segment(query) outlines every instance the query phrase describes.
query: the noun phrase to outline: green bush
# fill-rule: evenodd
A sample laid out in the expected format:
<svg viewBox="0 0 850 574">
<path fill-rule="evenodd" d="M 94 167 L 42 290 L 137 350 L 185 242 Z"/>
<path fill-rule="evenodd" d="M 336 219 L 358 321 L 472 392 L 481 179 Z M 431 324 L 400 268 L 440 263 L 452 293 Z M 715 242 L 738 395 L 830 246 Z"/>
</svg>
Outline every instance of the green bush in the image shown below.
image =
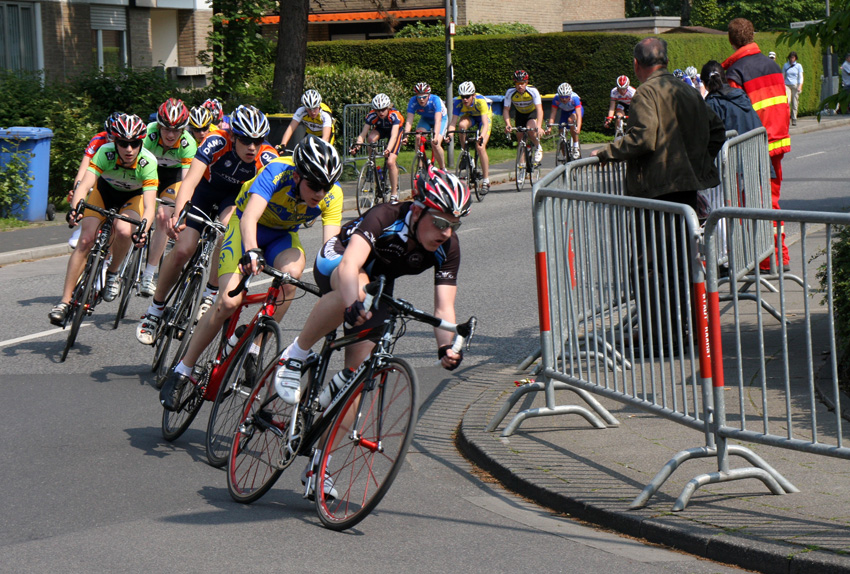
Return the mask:
<svg viewBox="0 0 850 574">
<path fill-rule="evenodd" d="M 61 210 L 65 207 L 66 195 L 73 185 L 73 180 L 78 170 L 86 146 L 92 137 L 103 129 L 103 118 L 93 118 L 90 111 L 93 107 L 90 97 L 83 95 L 72 95 L 50 102 L 50 113 L 46 125 L 54 134 L 51 144 L 49 187 L 48 199 Z"/>
<path fill-rule="evenodd" d="M 6 218 L 11 217 L 13 212 L 24 205 L 29 194 L 30 182 L 34 179 L 29 173 L 29 168 L 32 152 L 24 150 L 19 150 L 19 144 L 12 140 L 0 141 L 0 152 L 4 157 L 3 164 L 0 168 L 0 218 Z"/>
<path fill-rule="evenodd" d="M 90 98 L 93 106 L 89 111 L 92 117 L 105 118 L 114 111 L 136 114 L 146 121 L 151 113 L 155 113 L 159 106 L 169 97 L 183 98 L 175 83 L 166 77 L 161 70 L 153 68 L 145 69 L 135 69 L 123 68 L 115 72 L 103 72 L 97 71 L 77 77 L 71 84 L 75 93 L 83 93 Z"/>
<path fill-rule="evenodd" d="M 516 22 L 511 23 L 476 23 L 456 27 L 456 35 L 460 36 L 479 35 L 513 34 L 536 34 L 537 30 L 532 25 Z M 407 25 L 395 34 L 395 38 L 408 38 L 445 37 L 445 24 L 428 25 L 421 22 L 416 22 Z"/>
<path fill-rule="evenodd" d="M 839 364 L 839 379 L 844 390 L 850 392 L 850 226 L 836 228 L 834 242 L 832 247 L 833 291 L 832 297 Z M 827 294 L 827 278 L 825 266 L 821 266 L 817 274 L 823 292 Z M 827 304 L 826 294 L 821 301 L 823 305 Z"/>
</svg>

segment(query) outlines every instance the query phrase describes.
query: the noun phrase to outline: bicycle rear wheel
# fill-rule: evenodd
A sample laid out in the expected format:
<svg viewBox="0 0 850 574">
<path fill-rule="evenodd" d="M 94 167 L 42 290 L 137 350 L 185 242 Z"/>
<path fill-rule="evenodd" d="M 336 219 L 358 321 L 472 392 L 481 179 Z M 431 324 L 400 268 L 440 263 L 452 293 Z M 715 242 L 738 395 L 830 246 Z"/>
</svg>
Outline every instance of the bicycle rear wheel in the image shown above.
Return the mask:
<svg viewBox="0 0 850 574">
<path fill-rule="evenodd" d="M 376 193 L 375 191 L 376 185 L 372 166 L 367 164 L 360 173 L 356 190 L 356 200 L 358 213 L 362 215 L 376 204 Z"/>
<path fill-rule="evenodd" d="M 526 149 L 525 142 L 521 141 L 518 146 L 515 167 L 515 183 L 518 192 L 522 191 L 525 183 L 527 172 L 526 159 Z"/>
<path fill-rule="evenodd" d="M 189 427 L 202 407 L 204 401 L 202 395 L 202 382 L 198 380 L 198 387 L 187 381 L 179 391 L 178 408 L 174 411 L 170 411 L 163 408 L 163 412 L 161 424 L 162 435 L 164 439 L 170 442 L 175 440 L 181 436 Z"/>
<path fill-rule="evenodd" d="M 396 358 L 391 358 L 375 372 L 372 380 L 358 383 L 336 415 L 330 427 L 316 475 L 316 504 L 318 515 L 324 526 L 334 530 L 342 530 L 354 526 L 369 514 L 385 495 L 401 467 L 415 430 L 418 383 L 414 372 L 407 362 Z M 325 493 L 324 481 L 332 481 L 334 493 Z M 353 424 L 359 414 L 356 439 L 352 439 Z"/>
<path fill-rule="evenodd" d="M 83 319 L 94 306 L 96 296 L 93 292 L 94 282 L 101 271 L 102 255 L 99 250 L 88 261 L 73 293 L 71 301 L 72 309 L 71 327 L 63 350 L 61 354 L 60 362 L 64 362 L 70 349 L 74 344 Z"/>
<path fill-rule="evenodd" d="M 287 452 L 287 439 L 295 407 L 284 402 L 277 397 L 274 388 L 274 374 L 277 364 L 276 360 L 266 368 L 248 400 L 236 427 L 228 459 L 227 472 L 228 491 L 235 501 L 246 504 L 256 501 L 272 487 L 283 471 L 294 459 L 297 453 Z M 296 423 L 296 434 L 303 432 L 303 424 L 300 415 Z M 274 397 L 266 406 L 262 406 L 266 397 Z"/>
<path fill-rule="evenodd" d="M 141 261 L 141 249 L 134 247 L 128 255 L 129 259 L 123 268 L 120 282 L 121 288 L 121 294 L 115 320 L 113 324 L 113 329 L 117 329 L 122 319 L 125 317 L 134 286 L 139 275 L 139 269 Z"/>
<path fill-rule="evenodd" d="M 232 360 L 219 388 L 212 407 L 207 428 L 205 444 L 206 454 L 210 465 L 219 468 L 224 466 L 227 462 L 234 433 L 237 425 L 244 411 L 245 402 L 250 396 L 258 377 L 266 368 L 276 361 L 282 351 L 282 338 L 279 325 L 271 318 L 260 323 L 240 350 L 239 355 Z M 257 344 L 259 348 L 256 354 L 250 353 L 252 344 Z"/>
</svg>

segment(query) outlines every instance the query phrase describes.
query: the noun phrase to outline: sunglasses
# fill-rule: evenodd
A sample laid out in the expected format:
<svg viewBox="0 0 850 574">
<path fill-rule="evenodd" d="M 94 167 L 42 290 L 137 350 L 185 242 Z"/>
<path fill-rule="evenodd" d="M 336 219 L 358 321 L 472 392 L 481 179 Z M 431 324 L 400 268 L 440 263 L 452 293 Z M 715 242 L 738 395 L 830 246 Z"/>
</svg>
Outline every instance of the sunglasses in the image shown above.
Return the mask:
<svg viewBox="0 0 850 574">
<path fill-rule="evenodd" d="M 461 225 L 461 221 L 453 222 L 441 217 L 431 214 L 433 225 L 440 231 L 444 231 L 449 228 L 455 233 Z"/>
<path fill-rule="evenodd" d="M 429 99 L 429 95 L 427 94 L 423 95 L 418 95 L 416 96 L 418 100 L 425 100 Z"/>
<path fill-rule="evenodd" d="M 133 149 L 139 149 L 142 145 L 142 140 L 126 140 L 116 139 L 115 143 L 117 147 Z"/>
<path fill-rule="evenodd" d="M 462 101 L 463 100 L 466 100 L 474 98 L 474 95 L 469 95 L 467 96 L 461 96 Z"/>
<path fill-rule="evenodd" d="M 210 130 L 210 128 L 209 127 L 201 128 L 191 127 L 189 128 L 192 133 L 204 133 Z"/>
<path fill-rule="evenodd" d="M 256 145 L 258 146 L 263 144 L 265 138 L 261 137 L 257 138 L 252 138 L 244 136 L 237 136 L 237 140 L 245 146 Z"/>
<path fill-rule="evenodd" d="M 303 178 L 308 188 L 314 192 L 320 193 L 326 193 L 331 189 L 323 186 L 316 182 L 314 182 L 306 178 Z"/>
</svg>

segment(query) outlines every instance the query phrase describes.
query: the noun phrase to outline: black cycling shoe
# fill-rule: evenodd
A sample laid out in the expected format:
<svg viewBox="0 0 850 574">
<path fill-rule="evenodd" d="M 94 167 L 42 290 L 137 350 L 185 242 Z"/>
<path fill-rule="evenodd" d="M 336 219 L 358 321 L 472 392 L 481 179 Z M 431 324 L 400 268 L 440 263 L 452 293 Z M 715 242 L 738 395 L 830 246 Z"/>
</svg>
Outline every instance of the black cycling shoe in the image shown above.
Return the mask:
<svg viewBox="0 0 850 574">
<path fill-rule="evenodd" d="M 51 323 L 56 326 L 63 327 L 71 307 L 69 303 L 60 302 L 53 307 L 48 316 Z"/>
<path fill-rule="evenodd" d="M 178 410 L 179 404 L 179 398 L 183 387 L 187 384 L 192 384 L 193 382 L 190 378 L 175 371 L 172 371 L 167 378 L 160 390 L 160 401 L 164 409 L 173 412 Z"/>
</svg>

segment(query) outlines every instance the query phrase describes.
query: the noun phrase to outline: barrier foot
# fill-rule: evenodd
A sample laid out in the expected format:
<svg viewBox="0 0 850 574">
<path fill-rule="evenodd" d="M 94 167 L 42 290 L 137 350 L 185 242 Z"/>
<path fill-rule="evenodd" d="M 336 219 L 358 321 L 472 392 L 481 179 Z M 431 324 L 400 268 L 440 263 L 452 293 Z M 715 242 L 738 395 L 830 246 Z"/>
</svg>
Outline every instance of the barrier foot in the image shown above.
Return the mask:
<svg viewBox="0 0 850 574">
<path fill-rule="evenodd" d="M 781 314 L 769 303 L 763 299 L 759 299 L 756 295 L 742 292 L 738 294 L 738 300 L 760 301 L 761 307 L 778 321 L 782 322 Z M 729 301 L 733 300 L 733 295 L 724 295 L 719 298 L 720 301 Z M 785 322 L 789 323 L 791 322 L 787 321 Z"/>
<path fill-rule="evenodd" d="M 523 360 L 518 366 L 516 370 L 516 374 L 521 374 L 536 361 L 541 357 L 541 349 L 538 347 L 535 352 L 530 355 Z"/>
<path fill-rule="evenodd" d="M 717 450 L 713 447 L 711 448 L 703 446 L 701 447 L 683 450 L 678 452 L 670 459 L 632 502 L 628 508 L 632 510 L 644 507 L 652 496 L 656 493 L 677 468 L 688 460 L 713 456 L 716 456 Z"/>
<path fill-rule="evenodd" d="M 787 494 L 770 473 L 763 469 L 751 467 L 750 468 L 736 469 L 724 472 L 717 472 L 700 475 L 693 478 L 687 483 L 672 509 L 672 511 L 677 512 L 684 510 L 696 489 L 707 484 L 726 482 L 751 478 L 755 478 L 760 480 L 770 489 L 773 494 L 778 495 Z"/>
<path fill-rule="evenodd" d="M 751 464 L 769 473 L 777 482 L 786 493 L 796 493 L 801 491 L 796 487 L 762 458 L 750 449 L 739 445 L 727 445 L 728 454 L 740 456 L 744 458 Z"/>
<path fill-rule="evenodd" d="M 536 392 L 545 390 L 545 383 L 539 382 L 535 382 L 525 384 L 516 388 L 509 398 L 505 402 L 499 410 L 494 416 L 486 428 L 486 432 L 493 432 L 507 415 L 513 407 L 519 400 L 522 396 L 530 392 Z"/>
<path fill-rule="evenodd" d="M 568 390 L 575 393 L 586 402 L 591 409 L 610 427 L 619 427 L 619 421 L 590 393 L 580 388 L 558 381 L 554 381 L 554 390 Z"/>
<path fill-rule="evenodd" d="M 552 416 L 564 414 L 576 414 L 582 417 L 595 428 L 599 429 L 603 429 L 607 428 L 603 421 L 597 417 L 586 408 L 577 406 L 559 406 L 552 408 L 545 407 L 525 410 L 518 413 L 500 435 L 502 437 L 510 437 L 525 419 L 546 416 Z"/>
</svg>

